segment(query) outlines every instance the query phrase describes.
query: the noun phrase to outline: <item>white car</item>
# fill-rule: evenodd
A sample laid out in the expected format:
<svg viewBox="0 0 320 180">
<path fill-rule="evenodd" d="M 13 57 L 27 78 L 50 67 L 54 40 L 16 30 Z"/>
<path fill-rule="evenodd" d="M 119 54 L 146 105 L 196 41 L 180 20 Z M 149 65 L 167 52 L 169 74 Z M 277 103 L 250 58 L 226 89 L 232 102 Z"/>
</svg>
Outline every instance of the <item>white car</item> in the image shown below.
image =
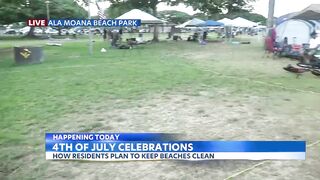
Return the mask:
<svg viewBox="0 0 320 180">
<path fill-rule="evenodd" d="M 6 34 L 17 34 L 17 31 L 14 29 L 5 29 L 7 30 L 3 33 Z"/>
<path fill-rule="evenodd" d="M 148 32 L 147 29 L 141 29 L 140 28 L 139 33 L 144 33 Z"/>
<path fill-rule="evenodd" d="M 72 28 L 68 30 L 68 33 L 71 35 L 78 34 L 74 31 L 76 30 Z"/>
<path fill-rule="evenodd" d="M 30 31 L 30 27 L 28 26 L 25 27 L 20 29 L 19 32 L 20 34 L 25 35 Z"/>
<path fill-rule="evenodd" d="M 24 35 L 25 35 L 30 31 L 30 27 L 29 26 L 25 26 L 27 27 L 22 28 L 19 30 L 19 34 Z M 43 32 L 41 28 L 37 28 L 37 26 L 34 30 L 34 33 L 37 34 L 42 34 Z"/>
<path fill-rule="evenodd" d="M 35 28 L 34 31 L 35 34 L 42 34 L 43 32 L 44 31 L 40 28 Z"/>
<path fill-rule="evenodd" d="M 67 29 L 62 29 L 60 30 L 61 34 L 62 35 L 67 35 L 69 33 Z"/>
<path fill-rule="evenodd" d="M 45 32 L 46 34 L 57 35 L 58 35 L 59 32 L 57 30 L 50 28 L 48 28 Z"/>
</svg>

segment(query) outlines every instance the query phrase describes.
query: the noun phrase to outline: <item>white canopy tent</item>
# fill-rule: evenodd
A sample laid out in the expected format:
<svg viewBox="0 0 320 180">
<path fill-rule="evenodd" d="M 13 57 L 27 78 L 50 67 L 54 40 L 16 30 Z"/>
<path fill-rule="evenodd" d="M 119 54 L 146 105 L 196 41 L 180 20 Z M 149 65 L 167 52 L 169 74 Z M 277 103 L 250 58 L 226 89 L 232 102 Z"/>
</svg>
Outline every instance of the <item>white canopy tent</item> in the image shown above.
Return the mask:
<svg viewBox="0 0 320 180">
<path fill-rule="evenodd" d="M 184 23 L 176 26 L 176 28 L 180 28 L 191 27 L 200 26 L 205 24 L 205 21 L 195 18 L 194 19 L 187 21 Z"/>
<path fill-rule="evenodd" d="M 233 25 L 233 21 L 232 20 L 227 18 L 223 18 L 223 19 L 216 21 L 222 23 L 226 26 L 232 26 Z"/>
<path fill-rule="evenodd" d="M 139 19 L 141 20 L 141 24 L 162 24 L 165 22 L 145 12 L 138 9 L 132 9 L 131 11 L 127 12 L 120 16 L 115 19 Z"/>
<path fill-rule="evenodd" d="M 177 28 L 184 28 L 192 21 L 190 20 L 188 21 L 187 21 L 182 24 L 175 26 Z"/>
<path fill-rule="evenodd" d="M 238 27 L 253 27 L 258 26 L 258 23 L 253 22 L 248 20 L 241 17 L 238 17 L 232 20 L 232 25 Z"/>
<path fill-rule="evenodd" d="M 289 20 L 288 20 L 280 24 L 276 27 L 276 31 L 277 37 L 276 41 L 281 43 L 286 36 L 288 39 L 288 44 L 297 44 L 301 45 L 305 43 L 309 43 L 310 39 L 310 34 L 315 30 L 315 26 L 306 21 L 302 20 L 293 19 Z"/>
<path fill-rule="evenodd" d="M 294 19 L 311 20 L 320 20 L 320 4 L 312 4 L 300 12 L 296 13 L 292 18 Z"/>
</svg>

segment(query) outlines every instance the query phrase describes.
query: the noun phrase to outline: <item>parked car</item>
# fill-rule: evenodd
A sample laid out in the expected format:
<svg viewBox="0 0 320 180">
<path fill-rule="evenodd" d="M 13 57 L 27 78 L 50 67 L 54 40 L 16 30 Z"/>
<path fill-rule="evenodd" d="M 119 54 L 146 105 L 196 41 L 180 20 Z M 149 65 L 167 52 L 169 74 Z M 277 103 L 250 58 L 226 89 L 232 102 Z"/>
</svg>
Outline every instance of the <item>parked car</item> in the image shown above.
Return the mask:
<svg viewBox="0 0 320 180">
<path fill-rule="evenodd" d="M 59 32 L 57 32 L 59 31 L 51 28 L 48 28 L 45 32 L 46 34 L 57 35 L 58 35 Z"/>
<path fill-rule="evenodd" d="M 149 31 L 146 29 L 141 29 L 140 28 L 139 33 L 145 33 Z"/>
<path fill-rule="evenodd" d="M 62 35 L 68 35 L 69 33 L 67 29 L 62 29 L 60 30 L 61 34 Z"/>
<path fill-rule="evenodd" d="M 17 31 L 14 29 L 8 29 L 3 33 L 6 34 L 17 34 Z"/>
<path fill-rule="evenodd" d="M 19 34 L 23 35 L 27 34 L 30 30 L 30 28 L 31 27 L 28 26 L 24 27 L 20 29 L 19 30 Z"/>
<path fill-rule="evenodd" d="M 35 28 L 34 31 L 35 34 L 42 34 L 43 32 L 44 31 L 40 28 Z"/>
<path fill-rule="evenodd" d="M 76 29 L 74 28 L 72 28 L 68 30 L 68 34 L 70 35 L 74 35 L 77 34 Z"/>
<path fill-rule="evenodd" d="M 31 27 L 27 26 L 26 27 L 19 29 L 19 34 L 24 35 L 26 35 L 28 32 L 29 34 L 30 28 Z M 43 32 L 44 31 L 40 28 L 36 27 L 34 30 L 34 33 L 37 34 L 42 34 Z"/>
<path fill-rule="evenodd" d="M 97 33 L 98 35 L 103 33 L 104 32 L 99 30 L 101 29 L 95 28 L 96 29 L 92 28 L 91 30 L 92 34 L 96 35 Z"/>
</svg>

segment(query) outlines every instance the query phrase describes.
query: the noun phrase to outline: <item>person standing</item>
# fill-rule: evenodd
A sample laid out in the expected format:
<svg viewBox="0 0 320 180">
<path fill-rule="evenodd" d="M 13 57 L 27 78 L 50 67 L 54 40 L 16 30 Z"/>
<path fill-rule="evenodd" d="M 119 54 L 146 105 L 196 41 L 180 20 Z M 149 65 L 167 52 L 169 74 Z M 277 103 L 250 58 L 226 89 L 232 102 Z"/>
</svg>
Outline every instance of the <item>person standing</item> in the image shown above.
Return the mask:
<svg viewBox="0 0 320 180">
<path fill-rule="evenodd" d="M 105 27 L 103 30 L 103 40 L 106 41 L 107 35 L 107 31 Z"/>
<path fill-rule="evenodd" d="M 119 30 L 119 42 L 122 43 L 122 39 L 123 29 L 121 27 Z"/>
<path fill-rule="evenodd" d="M 206 29 L 203 33 L 203 41 L 206 41 L 207 39 L 207 37 L 208 33 Z"/>
<path fill-rule="evenodd" d="M 119 32 L 117 30 L 113 30 L 112 33 L 112 42 L 111 43 L 112 47 L 117 47 L 117 42 L 119 39 Z"/>
</svg>

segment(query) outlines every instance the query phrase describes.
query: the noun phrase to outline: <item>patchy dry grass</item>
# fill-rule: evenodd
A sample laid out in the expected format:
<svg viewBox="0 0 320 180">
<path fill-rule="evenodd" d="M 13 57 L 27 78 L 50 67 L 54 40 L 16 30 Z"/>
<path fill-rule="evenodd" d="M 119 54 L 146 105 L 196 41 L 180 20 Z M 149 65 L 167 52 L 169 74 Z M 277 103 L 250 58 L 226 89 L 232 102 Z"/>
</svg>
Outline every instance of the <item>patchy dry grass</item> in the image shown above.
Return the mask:
<svg viewBox="0 0 320 180">
<path fill-rule="evenodd" d="M 95 42 L 95 53 L 93 57 L 87 57 L 86 44 L 81 42 L 65 43 L 63 47 L 45 47 L 46 61 L 40 65 L 16 67 L 12 65 L 12 57 L 7 55 L 0 62 L 1 75 L 0 90 L 0 115 L 2 120 L 0 134 L 1 152 L 0 177 L 11 179 L 145 179 L 193 179 L 197 178 L 210 179 L 223 179 L 236 172 L 247 168 L 258 162 L 246 161 L 176 162 L 85 163 L 81 162 L 59 162 L 45 161 L 44 152 L 44 133 L 48 131 L 97 132 L 177 132 L 186 134 L 185 139 L 201 140 L 306 140 L 310 143 L 319 140 L 320 114 L 320 79 L 308 74 L 296 79 L 294 75 L 283 72 L 282 67 L 294 61 L 286 59 L 273 60 L 263 56 L 262 47 L 256 39 L 251 39 L 252 45 L 234 45 L 226 43 L 211 43 L 203 47 L 195 43 L 170 41 L 138 47 L 132 50 L 123 50 L 107 49 L 107 54 L 100 53 L 99 49 L 106 45 L 100 42 Z M 308 148 L 307 161 L 281 161 L 271 162 L 239 177 L 246 179 L 315 179 L 320 176 L 318 171 L 320 164 L 317 160 L 317 147 Z"/>
</svg>

